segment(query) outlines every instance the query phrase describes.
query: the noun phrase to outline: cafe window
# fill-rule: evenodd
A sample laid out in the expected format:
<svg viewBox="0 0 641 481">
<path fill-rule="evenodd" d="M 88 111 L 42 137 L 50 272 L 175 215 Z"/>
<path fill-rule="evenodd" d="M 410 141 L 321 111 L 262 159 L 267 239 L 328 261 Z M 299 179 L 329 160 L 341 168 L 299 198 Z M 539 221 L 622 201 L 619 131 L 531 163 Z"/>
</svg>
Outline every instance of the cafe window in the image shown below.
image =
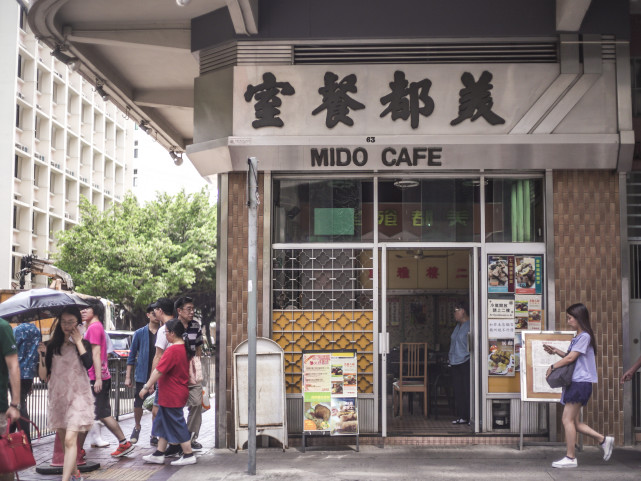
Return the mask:
<svg viewBox="0 0 641 481">
<path fill-rule="evenodd" d="M 382 180 L 379 184 L 379 203 L 378 218 L 379 240 L 409 242 L 419 241 L 428 242 L 468 242 L 480 240 L 479 181 L 474 179 L 425 179 L 423 180 Z"/>
<path fill-rule="evenodd" d="M 486 241 L 491 242 L 543 242 L 544 224 L 543 184 L 542 179 L 523 179 L 503 178 L 501 179 L 488 179 L 485 188 L 486 203 L 485 207 Z"/>
<path fill-rule="evenodd" d="M 274 243 L 324 242 L 359 242 L 372 239 L 372 219 L 373 181 L 354 179 L 320 180 L 297 180 L 282 179 L 274 181 L 274 212 L 273 216 L 274 234 Z M 369 206 L 369 216 L 364 211 L 364 206 Z"/>
</svg>

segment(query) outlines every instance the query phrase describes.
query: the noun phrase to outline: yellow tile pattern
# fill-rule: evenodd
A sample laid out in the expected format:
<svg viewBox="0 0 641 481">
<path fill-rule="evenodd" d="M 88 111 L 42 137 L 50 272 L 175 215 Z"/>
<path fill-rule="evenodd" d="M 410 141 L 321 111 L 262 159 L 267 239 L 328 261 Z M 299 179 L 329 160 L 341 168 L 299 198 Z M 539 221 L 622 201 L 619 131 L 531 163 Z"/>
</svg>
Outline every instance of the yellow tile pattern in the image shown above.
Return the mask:
<svg viewBox="0 0 641 481">
<path fill-rule="evenodd" d="M 357 349 L 358 383 L 359 393 L 373 393 L 374 359 L 374 333 L 373 310 L 335 311 L 309 311 L 273 310 L 272 337 L 285 351 L 285 376 L 287 393 L 300 393 L 302 377 L 302 350 Z"/>
</svg>

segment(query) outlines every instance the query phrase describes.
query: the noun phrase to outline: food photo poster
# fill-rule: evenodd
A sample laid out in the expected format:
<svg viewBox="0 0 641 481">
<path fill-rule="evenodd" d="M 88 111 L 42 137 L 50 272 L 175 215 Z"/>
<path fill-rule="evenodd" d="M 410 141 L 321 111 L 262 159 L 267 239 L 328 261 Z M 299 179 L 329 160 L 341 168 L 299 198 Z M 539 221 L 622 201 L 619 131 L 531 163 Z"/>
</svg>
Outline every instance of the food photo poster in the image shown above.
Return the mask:
<svg viewBox="0 0 641 481">
<path fill-rule="evenodd" d="M 303 353 L 303 384 L 304 414 L 303 431 L 308 432 L 327 432 L 331 435 L 358 435 L 357 391 L 358 387 L 356 351 L 317 351 Z"/>
</svg>

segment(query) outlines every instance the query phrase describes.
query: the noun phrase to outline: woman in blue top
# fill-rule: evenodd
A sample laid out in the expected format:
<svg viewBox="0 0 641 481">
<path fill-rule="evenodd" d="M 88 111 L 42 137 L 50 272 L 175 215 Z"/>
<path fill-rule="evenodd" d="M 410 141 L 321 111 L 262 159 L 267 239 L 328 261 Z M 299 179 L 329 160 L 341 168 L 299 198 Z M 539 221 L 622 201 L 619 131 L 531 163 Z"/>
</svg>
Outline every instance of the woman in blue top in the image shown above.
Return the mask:
<svg viewBox="0 0 641 481">
<path fill-rule="evenodd" d="M 470 407 L 469 403 L 470 393 L 470 355 L 468 347 L 468 334 L 470 331 L 470 320 L 467 302 L 459 301 L 454 305 L 454 318 L 457 324 L 452 333 L 448 358 L 451 366 L 452 381 L 454 389 L 455 406 L 457 419 L 451 422 L 454 424 L 468 424 L 470 419 Z"/>
<path fill-rule="evenodd" d="M 593 438 L 598 441 L 605 461 L 609 460 L 611 456 L 614 442 L 614 438 L 600 434 L 584 423 L 580 421 L 580 407 L 587 404 L 592 392 L 592 384 L 597 382 L 597 374 L 595 356 L 597 349 L 595 337 L 590 324 L 589 312 L 585 305 L 578 303 L 570 306 L 566 312 L 568 325 L 578 332 L 571 342 L 567 354 L 555 347 L 545 344 L 544 348 L 547 353 L 560 355 L 562 359 L 552 364 L 548 369 L 546 376 L 553 370 L 575 362 L 575 368 L 570 385 L 563 388 L 561 402 L 564 406 L 562 418 L 566 439 L 566 457 L 552 463 L 554 468 L 570 468 L 577 467 L 577 461 L 575 455 L 576 435 L 577 431 Z"/>
</svg>

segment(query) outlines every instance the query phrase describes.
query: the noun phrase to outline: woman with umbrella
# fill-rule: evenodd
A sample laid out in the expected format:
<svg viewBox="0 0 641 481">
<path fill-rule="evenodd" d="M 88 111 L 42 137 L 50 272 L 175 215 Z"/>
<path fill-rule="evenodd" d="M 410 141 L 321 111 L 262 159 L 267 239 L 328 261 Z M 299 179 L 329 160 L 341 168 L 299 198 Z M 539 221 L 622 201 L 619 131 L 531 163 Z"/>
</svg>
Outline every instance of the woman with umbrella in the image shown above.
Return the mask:
<svg viewBox="0 0 641 481">
<path fill-rule="evenodd" d="M 87 432 L 92 426 L 94 417 L 93 406 L 93 397 L 87 371 L 92 365 L 90 349 L 78 328 L 81 323 L 81 315 L 77 306 L 64 307 L 59 316 L 51 339 L 46 348 L 42 343 L 39 347 L 40 358 L 39 367 L 39 377 L 48 383 L 48 427 L 56 431 L 64 446 L 63 481 L 82 481 L 76 470 L 78 432 Z"/>
</svg>

